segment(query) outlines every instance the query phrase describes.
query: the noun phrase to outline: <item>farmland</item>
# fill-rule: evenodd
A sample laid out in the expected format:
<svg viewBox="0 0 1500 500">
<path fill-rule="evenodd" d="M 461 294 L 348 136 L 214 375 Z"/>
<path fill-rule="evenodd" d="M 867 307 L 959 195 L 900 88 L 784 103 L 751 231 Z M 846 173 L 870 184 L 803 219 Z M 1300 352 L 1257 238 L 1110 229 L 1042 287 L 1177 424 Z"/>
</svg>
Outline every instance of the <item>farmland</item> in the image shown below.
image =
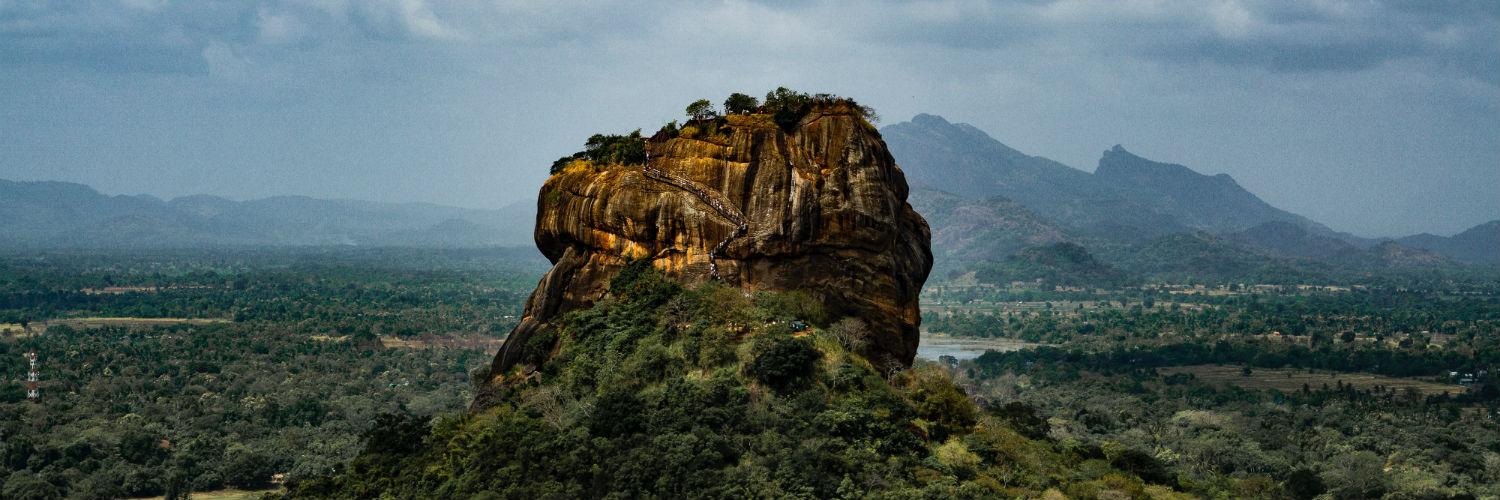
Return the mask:
<svg viewBox="0 0 1500 500">
<path fill-rule="evenodd" d="M 1414 395 L 1420 399 L 1448 394 L 1454 395 L 1466 392 L 1467 388 L 1461 385 L 1440 383 L 1409 378 L 1397 378 L 1365 373 L 1324 371 L 1284 368 L 1263 368 L 1247 370 L 1239 366 L 1207 364 L 1164 368 L 1157 371 L 1166 376 L 1185 374 L 1205 383 L 1218 387 L 1235 386 L 1255 391 L 1277 390 L 1283 392 L 1294 392 L 1306 390 L 1316 390 L 1329 391 L 1349 387 L 1358 392 L 1394 393 L 1401 397 Z"/>
</svg>

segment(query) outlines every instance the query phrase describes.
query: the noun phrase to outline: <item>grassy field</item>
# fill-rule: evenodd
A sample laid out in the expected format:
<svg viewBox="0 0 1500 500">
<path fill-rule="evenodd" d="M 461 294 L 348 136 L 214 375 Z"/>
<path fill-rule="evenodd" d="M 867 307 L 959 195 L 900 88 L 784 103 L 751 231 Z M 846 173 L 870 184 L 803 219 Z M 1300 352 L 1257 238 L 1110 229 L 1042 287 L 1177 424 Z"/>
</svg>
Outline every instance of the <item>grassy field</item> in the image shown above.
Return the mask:
<svg viewBox="0 0 1500 500">
<path fill-rule="evenodd" d="M 432 347 L 458 348 L 465 349 L 481 349 L 487 354 L 495 354 L 505 340 L 489 337 L 463 337 L 419 338 L 406 340 L 386 336 L 379 339 L 386 348 L 399 348 L 420 349 Z"/>
<path fill-rule="evenodd" d="M 111 326 L 159 326 L 185 324 L 194 325 L 201 325 L 225 323 L 229 323 L 233 320 L 221 318 L 148 318 L 126 317 L 83 317 L 79 318 L 61 318 L 34 323 L 30 325 L 33 331 L 43 331 L 50 326 L 63 325 L 78 329 Z"/>
<path fill-rule="evenodd" d="M 1192 375 L 1198 380 L 1217 386 L 1233 385 L 1248 389 L 1261 390 L 1275 389 L 1285 392 L 1300 391 L 1305 383 L 1312 390 L 1327 388 L 1336 389 L 1341 381 L 1343 385 L 1352 385 L 1358 391 L 1372 390 L 1377 384 L 1389 392 L 1394 392 L 1399 396 L 1407 393 L 1409 387 L 1424 396 L 1437 395 L 1446 391 L 1454 395 L 1467 391 L 1463 386 L 1361 373 L 1318 371 L 1310 373 L 1304 369 L 1276 368 L 1255 368 L 1250 375 L 1244 375 L 1242 367 L 1230 365 L 1195 365 L 1189 366 L 1161 368 L 1157 371 L 1164 375 L 1183 373 Z"/>
</svg>

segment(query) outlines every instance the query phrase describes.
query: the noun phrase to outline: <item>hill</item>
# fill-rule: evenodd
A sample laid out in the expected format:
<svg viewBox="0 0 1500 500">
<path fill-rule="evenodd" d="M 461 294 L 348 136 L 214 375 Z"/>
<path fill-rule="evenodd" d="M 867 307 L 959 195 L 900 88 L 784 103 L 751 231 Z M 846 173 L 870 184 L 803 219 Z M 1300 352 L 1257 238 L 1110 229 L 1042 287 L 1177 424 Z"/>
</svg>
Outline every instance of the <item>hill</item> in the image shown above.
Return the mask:
<svg viewBox="0 0 1500 500">
<path fill-rule="evenodd" d="M 1241 248 L 1265 255 L 1318 260 L 1331 259 L 1359 251 L 1357 247 L 1340 239 L 1311 233 L 1302 227 L 1285 221 L 1270 221 L 1241 231 L 1223 235 L 1227 240 Z"/>
<path fill-rule="evenodd" d="M 1063 242 L 1027 248 L 1000 261 L 985 261 L 973 266 L 978 282 L 1003 285 L 1018 282 L 1038 283 L 1047 287 L 1060 286 L 1076 286 L 1112 288 L 1134 281 L 1125 273 L 1096 259 L 1083 247 L 1074 243 Z"/>
<path fill-rule="evenodd" d="M 1474 227 L 1451 237 L 1443 237 L 1425 233 L 1396 239 L 1397 243 L 1409 247 L 1427 250 L 1460 260 L 1472 263 L 1492 266 L 1500 265 L 1500 220 L 1495 220 Z"/>
<path fill-rule="evenodd" d="M 1118 145 L 1104 152 L 1093 174 L 1045 158 L 1026 155 L 1003 144 L 971 125 L 951 123 L 935 115 L 919 114 L 910 121 L 886 126 L 881 132 L 914 185 L 973 199 L 1002 195 L 1064 225 L 1076 234 L 1121 243 L 1140 243 L 1166 234 L 1198 230 L 1219 233 L 1241 231 L 1270 221 L 1288 222 L 1315 234 L 1351 239 L 1305 218 L 1270 206 L 1224 174 L 1207 176 L 1180 165 L 1152 161 L 1133 154 Z"/>
<path fill-rule="evenodd" d="M 1117 145 L 1104 153 L 1093 176 L 1093 181 L 1105 185 L 1156 212 L 1172 216 L 1181 224 L 1196 229 L 1217 232 L 1238 231 L 1269 222 L 1285 222 L 1318 234 L 1333 234 L 1331 230 L 1308 219 L 1273 207 L 1241 187 L 1227 174 L 1206 176 L 1181 165 L 1151 161 L 1135 155 Z"/>
<path fill-rule="evenodd" d="M 964 268 L 1006 269 L 1006 259 L 1022 249 L 1067 241 L 1091 249 L 1110 265 L 1145 277 L 1207 280 L 1274 276 L 1277 270 L 1292 272 L 1292 276 L 1318 275 L 1334 269 L 1405 268 L 1500 264 L 1500 220 L 1488 223 L 1448 238 L 1426 234 L 1395 239 L 1396 246 L 1335 231 L 1304 217 L 1271 206 L 1225 175 L 1202 175 L 1185 166 L 1145 159 L 1117 145 L 1104 152 L 1092 174 L 1008 147 L 971 125 L 949 122 L 935 115 L 919 114 L 910 121 L 887 126 L 880 131 L 914 187 L 910 203 L 929 220 L 933 236 L 934 268 L 942 275 Z"/>
<path fill-rule="evenodd" d="M 1003 144 L 970 125 L 950 123 L 938 116 L 922 114 L 909 121 L 888 126 L 880 130 L 913 185 L 972 199 L 981 199 L 998 196 L 1017 202 L 1081 235 L 1126 242 L 1138 242 L 1159 235 L 1191 228 L 1170 215 L 1153 210 L 1145 204 L 1094 180 L 1094 175 L 1045 158 L 1026 155 Z M 920 190 L 913 195 L 927 195 Z"/>
<path fill-rule="evenodd" d="M 1030 247 L 1077 239 L 1057 223 L 1016 202 L 1000 196 L 976 199 L 965 198 L 928 188 L 913 189 L 910 199 L 914 209 L 923 215 L 932 229 L 932 241 L 935 263 L 933 273 L 940 276 L 966 263 L 1002 259 L 1016 252 Z"/>
<path fill-rule="evenodd" d="M 19 182 L 0 180 L 0 247 L 21 248 L 172 248 L 218 246 L 276 246 L 353 245 L 449 247 L 529 244 L 534 208 L 530 203 L 515 204 L 499 210 L 477 210 L 422 203 L 390 203 L 283 196 L 241 202 L 201 194 L 164 201 L 151 196 L 106 196 L 82 184 L 55 182 Z"/>
<path fill-rule="evenodd" d="M 885 374 L 855 352 L 863 323 L 850 319 L 796 333 L 791 324 L 817 307 L 795 297 L 760 293 L 750 297 L 713 281 L 687 291 L 642 259 L 610 282 L 611 298 L 569 315 L 556 332 L 552 357 L 493 407 L 427 424 L 420 419 L 388 415 L 366 434 L 368 445 L 342 474 L 287 485 L 292 498 L 471 498 L 483 495 L 498 498 L 1058 498 L 1187 498 L 1173 489 L 1177 478 L 1147 453 L 1123 447 L 1104 448 L 1048 438 L 1049 425 L 1032 407 L 1018 403 L 980 407 L 936 364 Z"/>
<path fill-rule="evenodd" d="M 1128 272 L 1154 280 L 1175 283 L 1218 283 L 1237 282 L 1260 283 L 1299 283 L 1317 275 L 1295 262 L 1256 254 L 1236 247 L 1222 237 L 1204 232 L 1169 234 L 1141 245 L 1113 249 L 1102 255 L 1103 259 Z"/>
</svg>

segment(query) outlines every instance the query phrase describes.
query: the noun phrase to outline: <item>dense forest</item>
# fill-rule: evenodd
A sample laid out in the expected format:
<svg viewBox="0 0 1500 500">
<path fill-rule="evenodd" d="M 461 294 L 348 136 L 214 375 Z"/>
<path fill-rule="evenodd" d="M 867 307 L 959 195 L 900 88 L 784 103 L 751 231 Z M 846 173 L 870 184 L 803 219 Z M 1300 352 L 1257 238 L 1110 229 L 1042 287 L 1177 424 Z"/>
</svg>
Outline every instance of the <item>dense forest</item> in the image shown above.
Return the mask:
<svg viewBox="0 0 1500 500">
<path fill-rule="evenodd" d="M 192 491 L 271 488 L 273 479 L 294 481 L 336 471 L 363 447 L 362 437 L 379 414 L 432 416 L 460 411 L 472 397 L 469 372 L 489 360 L 483 350 L 508 328 L 544 262 L 527 252 L 510 250 L 418 251 L 399 250 L 346 251 L 208 252 L 169 254 L 55 254 L 12 257 L 0 262 L 0 350 L 5 386 L 0 391 L 0 495 L 8 499 L 166 497 L 180 498 Z M 40 400 L 34 404 L 26 400 L 27 352 L 38 355 Z M 444 338 L 466 338 L 471 341 L 442 348 Z"/>
<path fill-rule="evenodd" d="M 1494 370 L 1500 366 L 1500 304 L 1489 275 L 1453 280 L 1397 276 L 1378 277 L 1373 285 L 1348 287 L 1286 286 L 1171 287 L 1152 285 L 1118 290 L 954 288 L 932 293 L 931 301 L 950 305 L 950 312 L 926 315 L 927 329 L 958 336 L 1023 340 L 1049 345 L 1005 352 L 989 352 L 966 361 L 947 357 L 942 364 L 973 395 L 993 401 L 1020 401 L 1038 408 L 1051 424 L 1052 437 L 1144 450 L 1164 463 L 1190 490 L 1210 497 L 1331 499 L 1492 498 L 1500 494 L 1500 387 Z"/>
<path fill-rule="evenodd" d="M 1492 276 L 1392 273 L 1362 277 L 1358 284 L 1126 284 L 1116 288 L 1004 286 L 958 281 L 931 284 L 924 296 L 924 330 L 980 341 L 1027 341 L 1041 347 L 919 362 L 904 373 L 878 373 L 858 354 L 868 327 L 852 318 L 830 318 L 804 295 L 743 294 L 715 285 L 687 290 L 638 265 L 612 282 L 612 298 L 569 316 L 561 328 L 526 347 L 535 366 L 496 408 L 468 414 L 474 377 L 485 377 L 491 351 L 513 324 L 546 262 L 528 250 L 303 249 L 176 252 L 51 252 L 0 257 L 0 354 L 11 361 L 0 365 L 0 498 L 173 498 L 229 487 L 294 498 L 406 496 L 492 497 L 1121 498 L 1488 498 L 1500 495 L 1500 384 L 1494 383 L 1500 339 L 1500 294 Z M 38 403 L 26 400 L 27 354 L 35 348 L 40 363 Z"/>
</svg>

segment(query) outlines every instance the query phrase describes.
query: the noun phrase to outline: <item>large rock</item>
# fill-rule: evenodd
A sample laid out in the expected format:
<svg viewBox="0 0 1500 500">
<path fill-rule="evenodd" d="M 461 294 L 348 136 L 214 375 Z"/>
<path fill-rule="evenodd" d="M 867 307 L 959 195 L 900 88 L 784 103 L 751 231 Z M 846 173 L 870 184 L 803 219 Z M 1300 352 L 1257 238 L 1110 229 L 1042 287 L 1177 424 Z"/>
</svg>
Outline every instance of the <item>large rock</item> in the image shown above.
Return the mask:
<svg viewBox="0 0 1500 500">
<path fill-rule="evenodd" d="M 867 320 L 873 332 L 866 355 L 883 369 L 910 366 L 917 348 L 920 317 L 917 297 L 932 265 L 928 224 L 907 204 L 908 185 L 877 131 L 845 105 L 824 105 L 806 114 L 788 133 L 764 115 L 732 116 L 717 136 L 696 138 L 656 136 L 646 144 L 651 172 L 642 167 L 571 168 L 551 177 L 540 190 L 535 236 L 539 248 L 554 264 L 527 302 L 524 316 L 493 361 L 491 375 L 474 404 L 483 408 L 503 390 L 506 374 L 514 374 L 525 342 L 567 311 L 588 306 L 608 293 L 608 281 L 632 259 L 647 257 L 670 278 L 691 287 L 713 278 L 710 255 L 723 240 L 732 237 L 711 260 L 724 283 L 747 291 L 802 291 L 823 302 L 833 317 L 852 316 Z M 736 220 L 743 213 L 743 235 Z"/>
</svg>

